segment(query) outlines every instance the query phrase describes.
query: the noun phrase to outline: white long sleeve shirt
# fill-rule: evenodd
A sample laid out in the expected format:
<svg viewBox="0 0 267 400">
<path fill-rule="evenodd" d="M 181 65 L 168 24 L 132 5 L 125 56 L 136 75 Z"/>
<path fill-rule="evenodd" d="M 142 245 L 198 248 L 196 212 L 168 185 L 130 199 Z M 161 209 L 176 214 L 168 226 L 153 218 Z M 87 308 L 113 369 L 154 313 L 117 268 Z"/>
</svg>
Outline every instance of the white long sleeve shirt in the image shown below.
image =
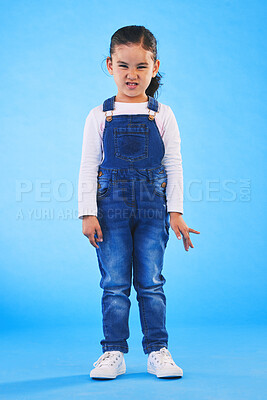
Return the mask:
<svg viewBox="0 0 267 400">
<path fill-rule="evenodd" d="M 85 215 L 93 215 L 97 216 L 97 182 L 98 168 L 104 159 L 103 138 L 103 133 L 105 125 L 105 114 L 102 109 L 103 105 L 101 104 L 90 111 L 86 119 L 84 129 L 81 161 L 79 174 L 78 191 L 78 218 L 82 219 Z M 159 110 L 156 114 L 155 121 L 163 141 L 165 149 L 165 154 L 162 160 L 164 166 L 167 174 L 166 198 L 168 212 L 179 212 L 183 214 L 183 176 L 182 159 L 180 149 L 181 138 L 177 122 L 173 112 L 170 106 L 158 102 L 159 106 Z M 136 103 L 115 102 L 114 105 L 113 115 L 126 114 L 148 114 L 147 101 L 146 102 Z"/>
</svg>

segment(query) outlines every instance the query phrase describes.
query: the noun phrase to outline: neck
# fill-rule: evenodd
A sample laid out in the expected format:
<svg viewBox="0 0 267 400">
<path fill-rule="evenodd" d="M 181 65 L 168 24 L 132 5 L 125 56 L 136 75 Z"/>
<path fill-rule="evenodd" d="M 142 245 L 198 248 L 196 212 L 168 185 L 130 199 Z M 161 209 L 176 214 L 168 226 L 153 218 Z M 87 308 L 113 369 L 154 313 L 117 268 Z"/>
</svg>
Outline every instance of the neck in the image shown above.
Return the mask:
<svg viewBox="0 0 267 400">
<path fill-rule="evenodd" d="M 145 102 L 149 101 L 149 99 L 147 95 L 141 98 L 139 97 L 121 97 L 121 96 L 117 94 L 115 97 L 115 102 L 135 103 L 137 103 Z"/>
</svg>

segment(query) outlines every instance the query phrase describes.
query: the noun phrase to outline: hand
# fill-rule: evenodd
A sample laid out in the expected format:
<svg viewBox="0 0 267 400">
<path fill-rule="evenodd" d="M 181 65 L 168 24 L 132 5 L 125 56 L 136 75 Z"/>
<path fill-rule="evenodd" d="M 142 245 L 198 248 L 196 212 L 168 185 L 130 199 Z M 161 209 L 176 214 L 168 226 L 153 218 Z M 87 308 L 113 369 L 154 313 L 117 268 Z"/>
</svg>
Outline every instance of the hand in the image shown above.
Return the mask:
<svg viewBox="0 0 267 400">
<path fill-rule="evenodd" d="M 170 212 L 170 224 L 178 239 L 181 239 L 181 233 L 183 236 L 183 241 L 185 249 L 187 252 L 189 250 L 189 246 L 192 248 L 194 248 L 189 235 L 189 232 L 200 234 L 200 232 L 195 230 L 188 227 L 183 219 L 181 214 L 177 212 Z"/>
<path fill-rule="evenodd" d="M 96 216 L 90 215 L 89 216 L 85 216 L 82 221 L 82 231 L 84 235 L 88 238 L 90 242 L 95 248 L 99 248 L 99 247 L 96 242 L 97 241 L 103 242 L 103 236 L 101 228 L 98 220 Z M 97 233 L 97 238 L 95 238 L 95 233 Z"/>
</svg>

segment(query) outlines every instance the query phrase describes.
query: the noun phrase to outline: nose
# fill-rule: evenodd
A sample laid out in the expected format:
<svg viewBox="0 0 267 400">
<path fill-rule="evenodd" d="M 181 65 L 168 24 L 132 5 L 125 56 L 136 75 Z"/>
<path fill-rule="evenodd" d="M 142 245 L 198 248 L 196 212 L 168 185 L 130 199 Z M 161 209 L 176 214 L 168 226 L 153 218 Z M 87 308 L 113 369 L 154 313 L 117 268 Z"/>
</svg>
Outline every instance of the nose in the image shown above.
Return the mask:
<svg viewBox="0 0 267 400">
<path fill-rule="evenodd" d="M 128 70 L 127 78 L 133 80 L 135 80 L 137 76 L 137 72 L 134 70 L 130 70 L 129 72 Z"/>
</svg>

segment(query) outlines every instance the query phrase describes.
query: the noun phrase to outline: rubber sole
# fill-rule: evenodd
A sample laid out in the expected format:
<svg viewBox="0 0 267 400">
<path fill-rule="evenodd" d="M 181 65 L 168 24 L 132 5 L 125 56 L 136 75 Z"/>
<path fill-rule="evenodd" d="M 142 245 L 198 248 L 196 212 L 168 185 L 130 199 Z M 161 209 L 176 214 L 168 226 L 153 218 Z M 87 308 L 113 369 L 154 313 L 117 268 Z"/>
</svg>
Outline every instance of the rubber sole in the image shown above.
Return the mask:
<svg viewBox="0 0 267 400">
<path fill-rule="evenodd" d="M 90 373 L 90 377 L 94 379 L 114 379 L 119 375 L 121 375 L 125 373 L 126 371 L 126 369 L 123 369 L 119 371 L 115 374 L 111 375 L 104 374 L 100 375 L 96 375 L 98 374 L 91 371 Z"/>
<path fill-rule="evenodd" d="M 158 373 L 158 374 L 153 370 L 148 368 L 147 371 L 148 373 L 156 375 L 159 378 L 173 378 L 171 377 L 181 378 L 183 375 L 183 373 L 167 373 L 167 372 L 159 374 L 161 373 Z"/>
</svg>

